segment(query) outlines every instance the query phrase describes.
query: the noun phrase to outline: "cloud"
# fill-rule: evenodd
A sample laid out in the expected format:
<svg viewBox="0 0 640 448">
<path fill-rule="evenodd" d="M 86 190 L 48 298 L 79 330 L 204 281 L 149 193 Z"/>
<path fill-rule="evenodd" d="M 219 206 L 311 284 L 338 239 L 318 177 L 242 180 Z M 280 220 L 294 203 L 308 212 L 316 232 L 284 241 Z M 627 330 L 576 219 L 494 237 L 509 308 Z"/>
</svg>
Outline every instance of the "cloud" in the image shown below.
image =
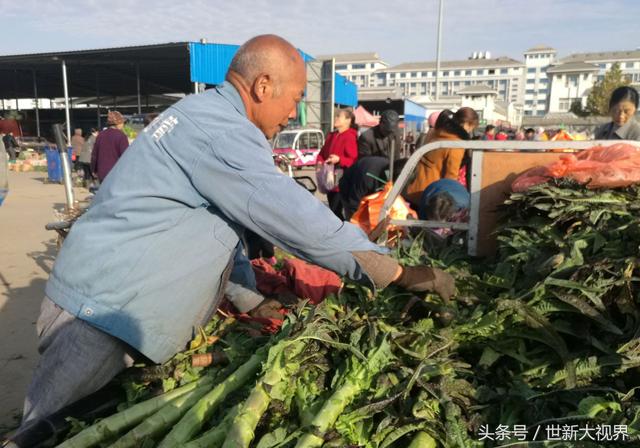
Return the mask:
<svg viewBox="0 0 640 448">
<path fill-rule="evenodd" d="M 377 51 L 391 63 L 431 59 L 435 58 L 438 0 L 406 0 L 397 3 L 386 0 L 317 1 L 295 0 L 187 0 L 180 2 L 173 0 L 104 1 L 51 0 L 47 2 L 24 0 L 3 5 L 4 23 L 20 29 L 18 43 L 0 42 L 0 53 L 6 54 L 36 51 L 66 50 L 190 40 L 206 37 L 210 42 L 239 43 L 256 34 L 275 33 L 285 37 L 310 54 L 338 52 Z M 523 50 L 541 43 L 556 47 L 561 53 L 607 49 L 630 49 L 635 47 L 635 25 L 640 12 L 640 2 L 629 0 L 601 0 L 594 2 L 579 0 L 446 0 L 444 10 L 443 59 L 466 58 L 471 52 L 489 50 L 494 55 L 506 55 L 521 59 Z"/>
</svg>

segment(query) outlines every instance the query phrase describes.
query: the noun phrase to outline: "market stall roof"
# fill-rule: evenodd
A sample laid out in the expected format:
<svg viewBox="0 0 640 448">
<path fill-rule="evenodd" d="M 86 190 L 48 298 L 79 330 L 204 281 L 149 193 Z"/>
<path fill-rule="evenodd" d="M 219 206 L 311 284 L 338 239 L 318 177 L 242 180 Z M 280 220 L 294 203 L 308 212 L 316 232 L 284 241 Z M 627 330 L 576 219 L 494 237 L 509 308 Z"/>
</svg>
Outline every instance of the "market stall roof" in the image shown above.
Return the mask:
<svg viewBox="0 0 640 448">
<path fill-rule="evenodd" d="M 189 68 L 189 41 L 160 44 L 110 48 L 0 56 L 0 98 L 34 98 L 34 76 L 36 80 L 38 97 L 44 98 L 64 97 L 61 64 L 64 59 L 67 68 L 69 95 L 75 97 L 96 96 L 137 95 L 137 74 L 139 70 L 141 95 L 148 95 L 172 93 L 186 93 L 192 91 Z"/>
</svg>

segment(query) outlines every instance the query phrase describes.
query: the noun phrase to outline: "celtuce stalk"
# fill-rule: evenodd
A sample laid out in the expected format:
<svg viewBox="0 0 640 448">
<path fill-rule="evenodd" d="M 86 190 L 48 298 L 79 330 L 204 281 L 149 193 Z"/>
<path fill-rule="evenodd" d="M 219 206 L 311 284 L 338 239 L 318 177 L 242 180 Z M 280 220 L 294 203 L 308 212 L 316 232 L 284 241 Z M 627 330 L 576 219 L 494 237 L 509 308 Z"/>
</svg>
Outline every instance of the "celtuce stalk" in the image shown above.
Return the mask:
<svg viewBox="0 0 640 448">
<path fill-rule="evenodd" d="M 167 393 L 137 404 L 123 411 L 105 418 L 85 429 L 71 438 L 58 445 L 57 448 L 86 448 L 94 446 L 138 424 L 167 404 L 180 397 L 193 392 L 197 387 L 212 383 L 210 377 L 203 377 L 203 378 L 173 390 Z"/>
<path fill-rule="evenodd" d="M 210 390 L 210 384 L 206 384 L 199 387 L 190 393 L 180 397 L 162 407 L 159 411 L 151 416 L 126 434 L 110 447 L 113 448 L 136 448 L 142 445 L 145 440 L 154 438 L 159 436 L 165 432 L 187 412 L 204 395 Z"/>
<path fill-rule="evenodd" d="M 295 359 L 306 347 L 305 341 L 300 340 L 282 341 L 271 348 L 264 375 L 258 382 L 243 405 L 237 416 L 234 420 L 222 448 L 239 448 L 248 447 L 255 436 L 255 430 L 261 418 L 268 408 L 272 398 L 270 392 L 278 385 L 287 379 L 298 370 L 299 366 Z"/>
<path fill-rule="evenodd" d="M 262 363 L 266 358 L 268 347 L 262 347 L 224 381 L 218 385 L 208 393 L 201 398 L 182 418 L 173 428 L 160 444 L 158 448 L 176 448 L 181 447 L 192 439 L 201 429 L 205 421 L 211 418 L 213 413 L 229 394 L 237 390 L 253 377 L 260 369 Z"/>
<path fill-rule="evenodd" d="M 334 425 L 338 417 L 353 400 L 362 392 L 367 390 L 378 373 L 391 363 L 394 358 L 391 352 L 391 348 L 387 340 L 383 339 L 382 343 L 368 354 L 366 363 L 360 363 L 348 374 L 343 382 L 326 401 L 311 423 L 314 432 L 308 432 L 298 440 L 295 448 L 308 448 L 321 447 L 324 442 L 323 436 Z"/>
<path fill-rule="evenodd" d="M 218 425 L 202 434 L 200 437 L 186 444 L 183 448 L 220 448 L 224 442 L 233 420 L 238 413 L 241 405 L 236 405 L 229 411 Z"/>
</svg>

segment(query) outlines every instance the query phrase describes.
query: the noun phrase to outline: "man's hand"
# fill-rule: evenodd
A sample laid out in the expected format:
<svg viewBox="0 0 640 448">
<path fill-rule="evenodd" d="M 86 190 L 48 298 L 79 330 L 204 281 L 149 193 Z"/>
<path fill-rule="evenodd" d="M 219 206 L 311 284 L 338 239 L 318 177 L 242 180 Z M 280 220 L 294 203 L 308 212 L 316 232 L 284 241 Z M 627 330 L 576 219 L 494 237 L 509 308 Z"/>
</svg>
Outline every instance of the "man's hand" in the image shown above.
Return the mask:
<svg viewBox="0 0 640 448">
<path fill-rule="evenodd" d="M 448 302 L 451 297 L 455 294 L 455 282 L 452 276 L 442 270 L 425 266 L 416 266 L 414 267 L 403 267 L 402 272 L 399 277 L 395 282 L 396 284 L 414 292 L 434 292 L 441 296 L 444 301 Z"/>
<path fill-rule="evenodd" d="M 338 164 L 340 160 L 340 157 L 334 154 L 328 157 L 326 161 L 327 164 Z"/>
<path fill-rule="evenodd" d="M 283 315 L 277 311 L 283 308 L 282 304 L 276 300 L 272 299 L 266 299 L 248 313 L 251 316 L 257 318 L 276 319 L 281 320 L 283 319 Z"/>
</svg>

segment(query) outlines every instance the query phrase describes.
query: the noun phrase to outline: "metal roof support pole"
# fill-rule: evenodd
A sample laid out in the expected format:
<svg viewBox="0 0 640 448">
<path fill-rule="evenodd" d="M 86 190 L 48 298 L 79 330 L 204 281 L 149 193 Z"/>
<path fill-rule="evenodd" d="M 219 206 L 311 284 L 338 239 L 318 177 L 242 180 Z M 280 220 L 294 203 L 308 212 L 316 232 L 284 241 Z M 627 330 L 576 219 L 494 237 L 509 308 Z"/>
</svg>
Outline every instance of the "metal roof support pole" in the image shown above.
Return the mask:
<svg viewBox="0 0 640 448">
<path fill-rule="evenodd" d="M 65 60 L 62 60 L 62 70 L 63 84 L 65 103 L 65 113 L 66 123 L 67 139 L 67 143 L 70 143 L 71 134 L 70 111 L 69 99 L 68 90 L 67 71 L 66 64 Z"/>
<path fill-rule="evenodd" d="M 36 129 L 36 133 L 39 138 L 41 135 L 40 125 L 39 110 L 39 103 L 37 87 L 36 76 L 36 71 L 32 70 L 33 83 L 33 87 L 35 103 L 35 107 Z"/>
<path fill-rule="evenodd" d="M 141 103 L 140 82 L 140 64 L 136 62 L 136 77 L 137 97 L 137 113 L 141 115 Z"/>
<path fill-rule="evenodd" d="M 101 103 L 100 93 L 99 76 L 98 72 L 97 71 L 96 74 L 96 91 L 97 113 L 97 130 L 99 131 L 101 128 L 100 105 Z"/>
<path fill-rule="evenodd" d="M 16 105 L 16 111 L 18 111 L 20 110 L 19 105 L 18 93 L 17 88 L 17 70 L 14 70 L 14 90 Z"/>
<path fill-rule="evenodd" d="M 440 78 L 440 69 L 441 47 L 442 33 L 443 11 L 443 6 L 444 0 L 439 0 L 439 14 L 437 36 L 437 44 L 436 65 L 436 69 L 435 84 L 436 82 L 435 91 L 435 100 L 438 101 L 439 100 L 440 88 L 439 82 Z"/>
</svg>

